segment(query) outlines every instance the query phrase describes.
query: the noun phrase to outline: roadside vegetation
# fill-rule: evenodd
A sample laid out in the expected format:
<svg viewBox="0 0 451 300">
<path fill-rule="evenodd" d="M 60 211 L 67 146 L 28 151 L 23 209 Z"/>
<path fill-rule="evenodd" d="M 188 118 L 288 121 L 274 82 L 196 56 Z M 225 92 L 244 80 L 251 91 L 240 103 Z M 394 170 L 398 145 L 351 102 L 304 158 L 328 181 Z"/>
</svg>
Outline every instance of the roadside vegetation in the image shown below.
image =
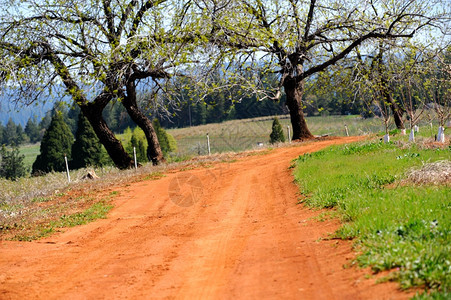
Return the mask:
<svg viewBox="0 0 451 300">
<path fill-rule="evenodd" d="M 334 234 L 332 238 L 353 239 L 356 250 L 359 254 L 355 262 L 362 267 L 371 267 L 374 273 L 390 271 L 382 280 L 391 280 L 398 281 L 403 289 L 419 287 L 427 291 L 418 298 L 449 299 L 451 288 L 450 272 L 451 268 L 451 149 L 448 145 L 440 147 L 432 143 L 426 147 L 427 143 L 412 144 L 401 141 L 385 144 L 378 140 L 369 142 L 334 147 L 321 151 L 299 156 L 294 162 L 296 180 L 304 197 L 301 201 L 312 207 L 333 209 L 331 213 L 341 219 L 343 226 Z"/>
</svg>

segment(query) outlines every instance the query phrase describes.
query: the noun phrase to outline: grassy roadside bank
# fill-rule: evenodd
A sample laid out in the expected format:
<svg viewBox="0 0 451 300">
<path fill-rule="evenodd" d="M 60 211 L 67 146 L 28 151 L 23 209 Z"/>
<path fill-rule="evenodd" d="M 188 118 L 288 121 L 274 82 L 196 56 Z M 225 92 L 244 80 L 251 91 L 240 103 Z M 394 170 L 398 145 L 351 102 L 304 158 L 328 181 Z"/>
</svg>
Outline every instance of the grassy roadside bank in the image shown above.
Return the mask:
<svg viewBox="0 0 451 300">
<path fill-rule="evenodd" d="M 444 299 L 450 296 L 451 280 L 449 275 L 451 270 L 451 193 L 449 173 L 451 154 L 450 148 L 442 149 L 421 149 L 416 146 L 412 146 L 368 142 L 364 143 L 333 147 L 319 152 L 300 156 L 295 161 L 295 177 L 303 195 L 307 196 L 304 201 L 309 206 L 323 208 L 336 208 L 333 212 L 342 220 L 343 225 L 339 231 L 335 233 L 335 237 L 345 239 L 354 239 L 354 245 L 360 254 L 356 262 L 363 267 L 370 266 L 375 273 L 387 270 L 391 271 L 385 280 L 396 280 L 404 290 L 413 287 L 423 288 L 429 292 L 417 297 L 421 298 Z M 417 168 L 415 173 L 412 168 Z"/>
</svg>

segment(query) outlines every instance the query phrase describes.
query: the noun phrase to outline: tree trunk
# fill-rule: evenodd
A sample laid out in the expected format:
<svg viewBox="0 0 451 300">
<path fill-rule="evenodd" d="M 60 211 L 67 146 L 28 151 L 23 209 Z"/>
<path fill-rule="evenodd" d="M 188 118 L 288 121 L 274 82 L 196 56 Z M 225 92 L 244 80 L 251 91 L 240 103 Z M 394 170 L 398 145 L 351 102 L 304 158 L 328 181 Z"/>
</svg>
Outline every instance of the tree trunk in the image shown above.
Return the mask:
<svg viewBox="0 0 451 300">
<path fill-rule="evenodd" d="M 297 80 L 293 78 L 286 78 L 283 83 L 286 95 L 286 104 L 288 108 L 290 113 L 290 117 L 293 130 L 293 135 L 292 140 L 305 140 L 313 138 L 313 136 L 309 130 L 305 119 L 303 111 L 302 98 L 304 91 L 304 81 L 297 82 Z"/>
<path fill-rule="evenodd" d="M 404 112 L 401 106 L 399 106 L 393 98 L 391 94 L 390 94 L 388 81 L 386 77 L 382 75 L 382 92 L 384 99 L 384 100 L 390 107 L 392 111 L 394 119 L 395 124 L 398 130 L 399 129 L 405 129 L 404 123 L 402 119 L 402 116 Z"/>
<path fill-rule="evenodd" d="M 392 101 L 390 104 L 394 118 L 395 124 L 398 130 L 399 129 L 405 129 L 405 126 L 402 117 L 403 113 L 403 109 L 392 99 Z"/>
<path fill-rule="evenodd" d="M 120 169 L 126 169 L 131 168 L 135 165 L 132 159 L 128 154 L 123 147 L 121 142 L 117 139 L 106 123 L 102 116 L 102 109 L 99 109 L 89 104 L 85 105 L 80 105 L 81 109 L 84 115 L 89 121 L 101 143 L 103 144 L 106 150 L 116 166 Z"/>
<path fill-rule="evenodd" d="M 127 83 L 127 94 L 124 98 L 122 102 L 123 105 L 132 119 L 144 132 L 148 143 L 147 154 L 148 159 L 155 165 L 163 161 L 163 154 L 155 131 L 153 127 L 152 123 L 140 110 L 137 104 L 136 97 L 136 88 L 134 82 Z"/>
</svg>

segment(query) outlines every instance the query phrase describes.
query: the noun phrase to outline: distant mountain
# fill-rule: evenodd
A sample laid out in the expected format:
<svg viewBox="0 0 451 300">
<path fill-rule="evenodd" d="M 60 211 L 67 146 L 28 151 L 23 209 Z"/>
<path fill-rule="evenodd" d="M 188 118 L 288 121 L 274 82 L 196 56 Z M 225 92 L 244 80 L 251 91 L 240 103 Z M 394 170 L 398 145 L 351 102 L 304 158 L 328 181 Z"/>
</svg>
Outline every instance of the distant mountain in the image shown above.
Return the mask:
<svg viewBox="0 0 451 300">
<path fill-rule="evenodd" d="M 35 117 L 38 123 L 44 116 L 46 112 L 53 108 L 53 103 L 49 102 L 44 104 L 25 106 L 17 106 L 11 103 L 6 99 L 0 96 L 0 123 L 5 126 L 11 116 L 15 124 L 20 124 L 24 127 L 30 117 Z"/>
</svg>

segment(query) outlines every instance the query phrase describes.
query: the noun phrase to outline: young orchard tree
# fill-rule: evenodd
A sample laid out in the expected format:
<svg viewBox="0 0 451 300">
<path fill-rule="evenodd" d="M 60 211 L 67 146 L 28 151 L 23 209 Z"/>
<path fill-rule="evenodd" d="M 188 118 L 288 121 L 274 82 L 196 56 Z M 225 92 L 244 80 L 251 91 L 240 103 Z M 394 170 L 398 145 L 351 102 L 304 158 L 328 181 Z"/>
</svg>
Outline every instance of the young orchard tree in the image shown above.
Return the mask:
<svg viewBox="0 0 451 300">
<path fill-rule="evenodd" d="M 357 62 L 355 68 L 353 82 L 355 87 L 359 86 L 358 82 L 367 87 L 370 87 L 370 93 L 376 94 L 379 99 L 375 99 L 375 101 L 380 101 L 385 103 L 382 107 L 386 106 L 391 109 L 395 125 L 396 125 L 397 129 L 405 129 L 403 118 L 405 110 L 401 105 L 401 103 L 395 98 L 394 91 L 395 87 L 394 83 L 395 77 L 399 77 L 397 72 L 398 70 L 393 70 L 390 59 L 393 54 L 391 51 L 396 52 L 400 50 L 395 44 L 389 44 L 380 39 L 377 49 L 373 50 L 374 54 L 370 53 L 364 57 L 363 57 L 358 46 L 355 50 Z"/>
<path fill-rule="evenodd" d="M 435 56 L 435 59 L 427 65 L 426 74 L 424 82 L 424 87 L 427 93 L 435 111 L 440 126 L 445 127 L 445 122 L 450 120 L 451 114 L 451 45 L 447 49 Z"/>
<path fill-rule="evenodd" d="M 394 78 L 394 83 L 396 95 L 403 107 L 408 117 L 411 129 L 419 123 L 427 107 L 426 103 L 428 96 L 424 86 L 427 67 L 431 62 L 435 62 L 437 53 L 441 50 L 431 50 L 421 49 L 417 47 L 406 47 L 394 55 L 390 56 L 392 61 L 391 66 L 393 70 L 392 73 L 398 73 Z"/>
<path fill-rule="evenodd" d="M 14 100 L 26 105 L 38 100 L 49 91 L 56 92 L 60 91 L 63 84 L 65 93 L 77 104 L 92 126 L 96 134 L 118 168 L 133 168 L 133 161 L 110 129 L 102 116 L 102 112 L 109 102 L 120 101 L 132 119 L 145 133 L 149 147 L 147 153 L 149 160 L 157 164 L 163 157 L 156 134 L 149 119 L 138 107 L 137 96 L 142 85 L 149 84 L 151 89 L 156 89 L 155 93 L 164 88 L 164 82 L 176 74 L 178 65 L 190 62 L 188 54 L 194 41 L 192 31 L 198 32 L 198 26 L 188 13 L 193 1 L 147 0 L 129 0 L 69 1 L 47 0 L 43 1 L 25 0 L 0 1 L 2 9 L 0 16 L 0 83 L 5 93 L 10 89 Z"/>
<path fill-rule="evenodd" d="M 444 0 L 430 1 L 409 0 L 393 1 L 376 1 L 372 0 L 354 1 L 319 1 L 315 0 L 303 1 L 290 0 L 285 1 L 237 0 L 230 3 L 221 11 L 216 0 L 204 8 L 212 13 L 211 23 L 214 36 L 213 40 L 220 49 L 229 51 L 228 61 L 233 61 L 247 71 L 255 67 L 267 73 L 275 72 L 279 74 L 279 84 L 273 91 L 272 97 L 276 99 L 280 98 L 280 89 L 283 88 L 286 95 L 286 104 L 290 112 L 294 140 L 310 139 L 312 135 L 304 118 L 303 109 L 304 82 L 307 78 L 324 70 L 345 58 L 357 47 L 364 47 L 380 39 L 394 40 L 414 37 L 418 32 L 433 26 L 439 27 L 444 25 L 449 17 L 449 7 Z M 247 85 L 252 92 L 264 91 L 257 77 Z"/>
</svg>

